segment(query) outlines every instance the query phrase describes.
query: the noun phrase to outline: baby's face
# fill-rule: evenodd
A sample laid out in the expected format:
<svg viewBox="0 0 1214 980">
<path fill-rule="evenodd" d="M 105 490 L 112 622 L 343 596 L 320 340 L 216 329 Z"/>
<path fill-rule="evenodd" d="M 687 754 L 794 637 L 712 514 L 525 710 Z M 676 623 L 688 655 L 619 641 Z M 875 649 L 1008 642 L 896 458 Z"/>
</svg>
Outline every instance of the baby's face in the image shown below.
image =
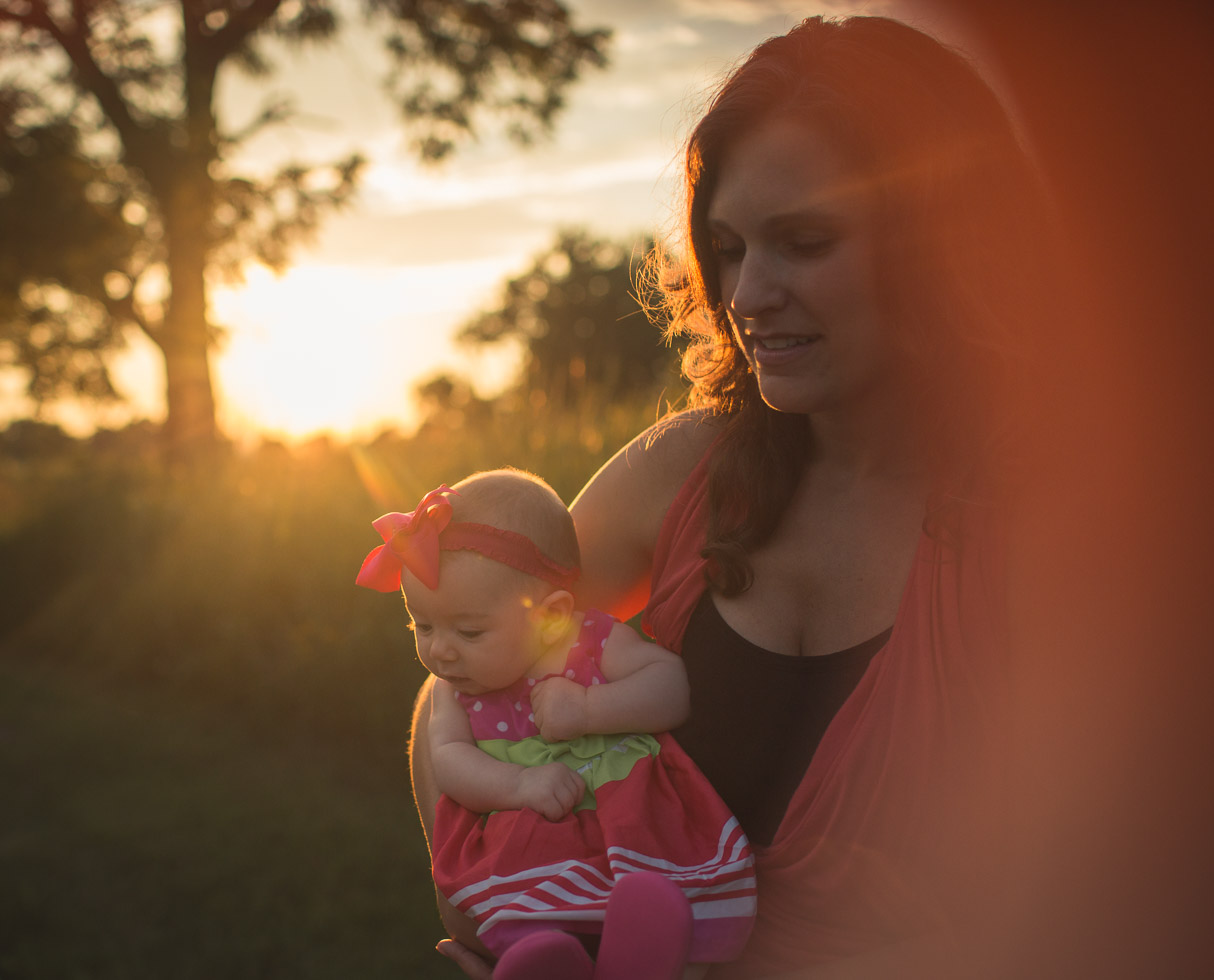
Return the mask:
<svg viewBox="0 0 1214 980">
<path fill-rule="evenodd" d="M 474 552 L 459 551 L 443 554 L 439 586 L 431 591 L 405 570 L 402 577 L 407 607 L 411 617 L 419 658 L 428 671 L 452 684 L 460 692 L 473 695 L 504 689 L 524 677 L 543 653 L 532 613 L 536 597 L 519 590 L 519 577 L 504 566 Z"/>
</svg>

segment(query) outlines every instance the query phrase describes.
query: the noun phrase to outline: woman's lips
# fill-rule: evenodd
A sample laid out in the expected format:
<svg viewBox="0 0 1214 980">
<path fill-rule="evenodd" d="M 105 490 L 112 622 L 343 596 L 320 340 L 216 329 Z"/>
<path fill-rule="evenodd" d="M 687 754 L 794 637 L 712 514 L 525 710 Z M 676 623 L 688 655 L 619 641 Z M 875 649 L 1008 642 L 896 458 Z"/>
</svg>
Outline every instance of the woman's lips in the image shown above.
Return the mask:
<svg viewBox="0 0 1214 980">
<path fill-rule="evenodd" d="M 756 338 L 756 343 L 768 350 L 774 350 L 785 349 L 790 347 L 809 343 L 814 338 L 793 336 L 794 337 L 782 337 Z"/>
<path fill-rule="evenodd" d="M 804 336 L 800 335 L 757 336 L 749 335 L 754 358 L 758 364 L 768 366 L 777 366 L 800 357 L 820 339 L 821 335 Z"/>
</svg>

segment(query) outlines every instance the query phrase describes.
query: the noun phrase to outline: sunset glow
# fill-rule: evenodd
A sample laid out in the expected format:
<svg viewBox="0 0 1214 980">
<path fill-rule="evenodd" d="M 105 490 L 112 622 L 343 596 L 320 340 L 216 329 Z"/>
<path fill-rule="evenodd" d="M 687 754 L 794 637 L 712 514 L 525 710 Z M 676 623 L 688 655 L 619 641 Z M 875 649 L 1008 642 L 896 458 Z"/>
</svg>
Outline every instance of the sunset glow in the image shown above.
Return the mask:
<svg viewBox="0 0 1214 980">
<path fill-rule="evenodd" d="M 508 356 L 476 357 L 453 346 L 451 328 L 477 308 L 477 298 L 491 299 L 492 287 L 508 272 L 508 259 L 436 265 L 384 268 L 300 265 L 279 276 L 255 267 L 244 286 L 216 293 L 213 312 L 217 323 L 239 323 L 214 361 L 222 416 L 233 431 L 261 430 L 294 439 L 325 431 L 341 435 L 364 434 L 388 425 L 408 426 L 413 416 L 412 390 L 418 379 L 440 370 L 476 364 L 478 383 L 485 389 L 501 383 L 509 373 Z"/>
<path fill-rule="evenodd" d="M 353 30 L 351 46 L 311 46 L 276 59 L 273 86 L 235 71 L 221 76 L 218 107 L 228 129 L 241 130 L 268 96 L 281 90 L 300 110 L 289 124 L 264 127 L 230 155 L 231 172 L 267 176 L 288 163 L 310 165 L 360 152 L 368 159 L 357 198 L 347 210 L 325 215 L 316 236 L 290 255 L 294 264 L 280 277 L 255 265 L 243 285 L 210 289 L 210 320 L 227 331 L 211 362 L 219 428 L 237 441 L 264 434 L 294 442 L 319 433 L 358 438 L 391 426 L 408 430 L 417 421 L 413 393 L 418 383 L 441 370 L 468 377 L 483 397 L 501 389 L 517 362 L 517 351 L 479 352 L 455 346 L 453 332 L 478 312 L 494 307 L 505 279 L 522 273 L 567 228 L 629 244 L 676 226 L 679 147 L 699 104 L 728 65 L 752 44 L 788 27 L 790 17 L 843 10 L 834 0 L 733 0 L 621 5 L 597 1 L 582 5 L 585 18 L 616 31 L 609 64 L 578 79 L 551 135 L 522 151 L 491 124 L 440 167 L 422 166 L 410 145 L 409 129 L 380 91 L 381 39 Z M 70 398 L 42 407 L 41 417 L 82 438 L 98 427 L 118 428 L 141 418 L 159 424 L 166 415 L 163 353 L 133 327 L 109 367 L 123 401 L 98 405 Z M 24 372 L 0 370 L 0 422 L 33 415 L 38 408 L 24 392 Z"/>
</svg>

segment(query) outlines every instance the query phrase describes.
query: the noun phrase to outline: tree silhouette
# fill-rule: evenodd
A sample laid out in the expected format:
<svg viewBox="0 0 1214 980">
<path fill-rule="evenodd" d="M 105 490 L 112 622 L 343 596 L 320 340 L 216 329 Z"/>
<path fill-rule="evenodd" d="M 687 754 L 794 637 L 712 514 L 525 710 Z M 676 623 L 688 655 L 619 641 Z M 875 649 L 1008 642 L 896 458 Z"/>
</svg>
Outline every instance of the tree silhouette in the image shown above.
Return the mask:
<svg viewBox="0 0 1214 980">
<path fill-rule="evenodd" d="M 219 118 L 214 96 L 220 69 L 229 65 L 263 77 L 273 72 L 264 47 L 271 38 L 292 45 L 337 42 L 353 9 L 379 34 L 391 57 L 387 89 L 400 106 L 422 160 L 440 160 L 492 118 L 523 143 L 550 128 L 566 90 L 586 65 L 603 65 L 607 31 L 577 29 L 558 0 L 364 0 L 358 9 L 342 0 L 0 0 L 0 303 L 0 363 L 28 368 L 30 394 L 41 401 L 68 392 L 101 396 L 112 393 L 104 358 L 129 327 L 143 331 L 164 356 L 169 446 L 183 451 L 211 443 L 216 434 L 209 354 L 217 335 L 208 317 L 208 285 L 218 278 L 237 279 L 251 258 L 281 269 L 292 245 L 315 230 L 326 212 L 351 200 L 362 161 L 358 156 L 325 165 L 289 164 L 269 178 L 236 174 L 230 162 L 234 148 L 265 127 L 290 120 L 290 106 L 272 99 L 240 129 Z"/>
<path fill-rule="evenodd" d="M 0 362 L 23 364 L 29 369 L 28 391 L 39 403 L 63 392 L 98 399 L 117 397 L 105 367 L 103 353 L 121 342 L 120 322 L 108 313 L 105 283 L 116 256 L 131 255 L 138 242 L 138 231 L 124 220 L 108 187 L 105 167 L 80 153 L 78 131 L 71 125 L 53 122 L 19 131 L 12 121 L 21 104 L 10 92 L 0 94 L 0 263 Z M 70 235 L 47 230 L 70 229 Z M 40 270 L 37 278 L 28 275 L 31 269 Z"/>
<path fill-rule="evenodd" d="M 656 399 L 678 385 L 678 353 L 663 344 L 661 330 L 649 319 L 649 312 L 659 307 L 639 271 L 652 242 L 645 240 L 635 252 L 618 243 L 594 238 L 580 230 L 561 231 L 553 247 L 537 257 L 528 271 L 504 284 L 498 309 L 477 316 L 461 328 L 456 339 L 465 344 L 488 344 L 511 341 L 523 344 L 525 357 L 518 385 L 536 400 L 558 410 L 572 409 L 592 394 L 607 403 L 618 400 Z"/>
</svg>

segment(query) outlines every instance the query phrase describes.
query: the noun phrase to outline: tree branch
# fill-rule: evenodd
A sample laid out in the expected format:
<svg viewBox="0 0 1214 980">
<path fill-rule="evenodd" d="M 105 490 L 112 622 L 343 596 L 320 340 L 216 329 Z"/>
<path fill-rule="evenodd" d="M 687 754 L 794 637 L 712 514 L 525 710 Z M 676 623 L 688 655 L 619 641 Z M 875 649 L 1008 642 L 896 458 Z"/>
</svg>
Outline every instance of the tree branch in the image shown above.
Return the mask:
<svg viewBox="0 0 1214 980">
<path fill-rule="evenodd" d="M 256 33 L 277 11 L 283 0 L 253 0 L 246 7 L 230 10 L 227 22 L 209 38 L 208 46 L 217 66 L 241 46 L 250 35 Z"/>
<path fill-rule="evenodd" d="M 27 19 L 41 27 L 42 21 L 49 16 L 48 3 L 44 0 L 0 0 L 0 12 L 14 19 Z"/>
<path fill-rule="evenodd" d="M 29 9 L 25 13 L 21 13 L 11 8 L 9 0 L 0 0 L 0 22 L 17 23 L 28 27 L 43 28 L 38 16 L 41 12 L 45 16 L 45 11 L 40 4 L 31 3 L 27 5 Z"/>
<path fill-rule="evenodd" d="M 45 3 L 30 4 L 34 10 L 35 20 L 29 24 L 46 33 L 69 58 L 81 89 L 94 97 L 105 115 L 116 129 L 124 147 L 134 163 L 146 172 L 152 156 L 144 150 L 148 131 L 137 122 L 114 80 L 103 71 L 94 58 L 88 43 L 88 21 L 75 23 L 75 30 L 67 29 L 52 17 Z M 79 10 L 74 3 L 73 10 Z"/>
<path fill-rule="evenodd" d="M 163 343 L 159 331 L 155 329 L 147 319 L 138 309 L 134 299 L 134 291 L 132 282 L 132 289 L 124 296 L 118 299 L 107 296 L 103 298 L 102 303 L 109 316 L 117 322 L 126 321 L 135 324 L 142 333 L 155 344 L 157 348 L 163 351 Z"/>
<path fill-rule="evenodd" d="M 120 298 L 115 298 L 108 295 L 101 296 L 102 303 L 111 317 L 116 320 L 129 320 L 136 323 L 146 332 L 148 326 L 145 319 L 137 310 L 134 300 L 134 292 L 133 288 Z"/>
<path fill-rule="evenodd" d="M 291 99 L 279 98 L 264 106 L 257 117 L 240 129 L 228 135 L 220 135 L 222 143 L 230 147 L 242 144 L 266 127 L 287 121 L 296 114 Z"/>
</svg>

